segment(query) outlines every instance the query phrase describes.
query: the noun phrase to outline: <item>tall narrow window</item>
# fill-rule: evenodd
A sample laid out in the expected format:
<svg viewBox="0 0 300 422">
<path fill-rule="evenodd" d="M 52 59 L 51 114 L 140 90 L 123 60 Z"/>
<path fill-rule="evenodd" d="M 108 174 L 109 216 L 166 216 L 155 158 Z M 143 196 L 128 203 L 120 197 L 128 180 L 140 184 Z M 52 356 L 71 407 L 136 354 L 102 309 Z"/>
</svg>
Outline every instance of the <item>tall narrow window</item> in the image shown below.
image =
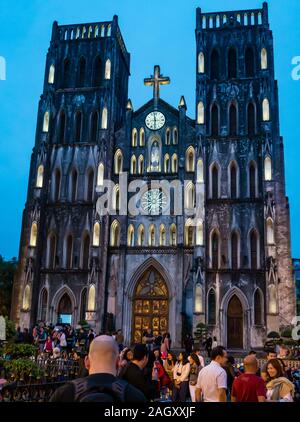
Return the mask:
<svg viewBox="0 0 300 422">
<path fill-rule="evenodd" d="M 96 141 L 97 143 L 98 125 L 99 117 L 98 112 L 94 111 L 91 116 L 91 122 L 90 120 L 91 125 L 90 134 L 91 138 L 91 142 L 95 143 Z"/>
<path fill-rule="evenodd" d="M 178 143 L 178 131 L 176 127 L 174 127 L 173 130 L 173 145 L 177 145 Z"/>
<path fill-rule="evenodd" d="M 141 128 L 140 130 L 139 143 L 141 147 L 144 147 L 145 145 L 145 133 L 144 128 Z"/>
<path fill-rule="evenodd" d="M 50 269 L 55 269 L 56 265 L 56 257 L 55 259 L 56 253 L 56 242 L 57 244 L 56 235 L 53 233 L 52 232 L 48 238 L 47 247 L 47 267 Z"/>
<path fill-rule="evenodd" d="M 170 137 L 171 139 L 170 132 L 170 128 L 167 128 L 165 134 L 165 143 L 166 145 L 170 145 Z"/>
<path fill-rule="evenodd" d="M 103 163 L 100 163 L 98 167 L 97 182 L 97 186 L 103 186 L 104 180 L 104 167 Z"/>
<path fill-rule="evenodd" d="M 58 127 L 58 142 L 62 144 L 64 144 L 65 140 L 65 136 L 66 120 L 66 116 L 64 111 L 61 111 L 59 116 Z"/>
<path fill-rule="evenodd" d="M 83 87 L 85 86 L 86 70 L 86 60 L 82 57 L 81 57 L 79 62 L 78 69 L 78 87 Z"/>
<path fill-rule="evenodd" d="M 132 224 L 128 226 L 127 239 L 127 244 L 129 247 L 133 247 L 134 245 L 134 228 Z"/>
<path fill-rule="evenodd" d="M 145 237 L 145 233 L 144 226 L 141 224 L 138 229 L 138 246 L 143 246 L 144 244 Z"/>
<path fill-rule="evenodd" d="M 54 84 L 55 80 L 55 68 L 54 64 L 51 64 L 50 69 L 49 67 L 48 83 L 50 84 Z"/>
<path fill-rule="evenodd" d="M 192 221 L 189 219 L 188 219 L 185 224 L 185 236 L 184 240 L 185 246 L 186 246 L 190 247 L 194 245 L 194 226 L 192 225 Z"/>
<path fill-rule="evenodd" d="M 59 169 L 57 169 L 55 173 L 54 184 L 54 189 L 53 194 L 54 201 L 58 201 L 60 196 L 61 180 L 61 173 Z"/>
<path fill-rule="evenodd" d="M 258 259 L 257 261 L 258 243 L 257 235 L 255 231 L 256 230 L 252 230 L 250 234 L 250 257 L 251 269 L 257 269 L 258 267 Z"/>
<path fill-rule="evenodd" d="M 264 161 L 264 177 L 265 181 L 271 181 L 272 179 L 272 161 L 270 157 L 268 156 L 267 156 Z"/>
<path fill-rule="evenodd" d="M 76 170 L 75 169 L 72 173 L 71 184 L 71 201 L 74 202 L 76 201 L 77 195 L 78 178 L 78 174 Z"/>
<path fill-rule="evenodd" d="M 204 183 L 204 175 L 203 160 L 201 159 L 199 159 L 197 163 L 197 183 Z"/>
<path fill-rule="evenodd" d="M 120 189 L 118 184 L 116 184 L 113 191 L 113 209 L 117 211 L 118 210 L 120 209 Z"/>
<path fill-rule="evenodd" d="M 267 50 L 264 48 L 262 48 L 261 53 L 261 68 L 262 70 L 266 70 L 268 67 L 268 63 Z"/>
<path fill-rule="evenodd" d="M 22 307 L 24 311 L 28 311 L 30 309 L 31 295 L 31 290 L 29 285 L 26 285 L 25 290 L 24 288 L 23 298 L 23 302 Z"/>
<path fill-rule="evenodd" d="M 255 125 L 255 105 L 254 107 L 253 103 L 249 103 L 247 109 L 247 119 L 248 131 L 248 135 L 251 136 L 255 135 L 256 130 Z"/>
<path fill-rule="evenodd" d="M 93 72 L 93 85 L 94 87 L 98 87 L 101 85 L 103 77 L 102 76 L 102 63 L 100 58 L 99 56 L 95 59 L 94 63 Z"/>
<path fill-rule="evenodd" d="M 107 107 L 104 107 L 102 112 L 101 127 L 103 129 L 107 129 L 108 127 L 108 112 Z"/>
<path fill-rule="evenodd" d="M 38 168 L 37 172 L 36 185 L 37 188 L 42 188 L 43 186 L 44 170 L 44 166 L 42 165 L 41 164 Z"/>
<path fill-rule="evenodd" d="M 203 296 L 201 284 L 199 283 L 197 283 L 195 289 L 195 299 L 194 312 L 197 313 L 201 313 L 203 312 L 202 299 L 203 301 L 202 294 Z"/>
<path fill-rule="evenodd" d="M 95 222 L 93 230 L 93 247 L 99 247 L 100 245 L 100 224 L 99 222 Z"/>
<path fill-rule="evenodd" d="M 94 285 L 91 285 L 89 290 L 88 299 L 88 310 L 89 312 L 93 312 L 95 311 L 96 303 L 96 290 Z"/>
<path fill-rule="evenodd" d="M 82 125 L 82 113 L 79 111 L 77 111 L 75 117 L 75 142 L 79 142 L 81 141 Z"/>
<path fill-rule="evenodd" d="M 238 194 L 237 189 L 237 171 L 236 164 L 234 163 L 232 163 L 230 167 L 230 195 L 231 199 L 236 199 Z"/>
<path fill-rule="evenodd" d="M 268 218 L 267 221 L 267 244 L 270 245 L 274 245 L 275 241 L 274 232 L 274 224 L 272 218 Z"/>
<path fill-rule="evenodd" d="M 195 152 L 193 147 L 191 146 L 187 149 L 186 154 L 186 171 L 189 172 L 193 172 L 195 169 Z"/>
<path fill-rule="evenodd" d="M 149 228 L 149 238 L 148 240 L 149 246 L 155 246 L 155 227 L 152 223 Z"/>
<path fill-rule="evenodd" d="M 254 59 L 254 55 L 253 48 L 249 47 L 246 49 L 245 56 L 245 63 L 246 77 L 254 77 L 255 72 Z"/>
<path fill-rule="evenodd" d="M 200 124 L 204 124 L 204 104 L 201 100 L 198 104 L 197 115 L 197 123 Z"/>
<path fill-rule="evenodd" d="M 205 71 L 205 64 L 204 53 L 202 52 L 200 52 L 198 56 L 198 73 L 203 74 Z"/>
<path fill-rule="evenodd" d="M 70 69 L 70 61 L 67 59 L 65 59 L 63 67 L 63 88 L 69 88 L 70 84 L 70 79 L 71 74 Z"/>
<path fill-rule="evenodd" d="M 136 174 L 136 157 L 134 154 L 131 158 L 131 174 Z"/>
<path fill-rule="evenodd" d="M 107 80 L 111 79 L 111 63 L 110 59 L 107 59 L 105 65 L 105 79 Z"/>
<path fill-rule="evenodd" d="M 178 170 L 178 165 L 177 154 L 174 153 L 172 156 L 172 173 L 176 173 Z"/>
<path fill-rule="evenodd" d="M 229 135 L 232 136 L 237 136 L 237 109 L 235 105 L 233 104 L 230 105 L 229 114 Z"/>
<path fill-rule="evenodd" d="M 196 245 L 199 246 L 203 246 L 204 242 L 203 221 L 199 221 L 197 222 L 196 231 Z"/>
<path fill-rule="evenodd" d="M 262 325 L 263 321 L 262 320 L 262 314 L 263 306 L 262 295 L 259 289 L 256 289 L 254 297 L 254 324 L 257 325 Z"/>
<path fill-rule="evenodd" d="M 177 236 L 176 225 L 174 224 L 172 224 L 170 228 L 170 246 L 176 246 L 177 244 Z"/>
<path fill-rule="evenodd" d="M 262 105 L 263 111 L 263 121 L 269 121 L 270 119 L 270 110 L 269 101 L 266 97 L 263 101 Z"/>
<path fill-rule="evenodd" d="M 68 235 L 67 239 L 66 240 L 66 258 L 65 262 L 66 264 L 66 268 L 70 269 L 71 267 L 72 269 L 73 253 L 73 239 L 72 235 Z"/>
<path fill-rule="evenodd" d="M 254 163 L 252 162 L 250 163 L 249 172 L 249 178 L 250 190 L 249 188 L 250 194 L 250 198 L 252 199 L 256 198 L 256 167 Z"/>
<path fill-rule="evenodd" d="M 211 109 L 211 132 L 212 136 L 218 136 L 219 134 L 219 110 L 217 105 L 215 104 L 214 104 Z"/>
<path fill-rule="evenodd" d="M 160 227 L 160 246 L 166 246 L 166 233 L 165 226 L 162 224 Z"/>
<path fill-rule="evenodd" d="M 89 267 L 89 261 L 90 243 L 90 236 L 87 234 L 86 234 L 83 240 L 82 253 L 82 268 L 84 269 L 88 269 Z"/>
<path fill-rule="evenodd" d="M 49 112 L 47 112 L 49 111 L 45 112 L 43 122 L 43 132 L 47 133 L 49 130 Z"/>
<path fill-rule="evenodd" d="M 165 154 L 164 161 L 164 171 L 165 173 L 169 173 L 170 171 L 170 159 L 169 154 Z"/>
<path fill-rule="evenodd" d="M 212 199 L 218 199 L 219 195 L 219 173 L 217 165 L 215 165 L 212 167 L 211 174 L 212 192 Z"/>
<path fill-rule="evenodd" d="M 194 208 L 195 204 L 195 191 L 194 184 L 191 182 L 190 182 L 186 185 L 185 192 L 185 208 L 191 210 Z"/>
<path fill-rule="evenodd" d="M 87 187 L 87 201 L 89 202 L 93 201 L 94 185 L 94 171 L 92 170 L 90 170 L 88 174 Z"/>
<path fill-rule="evenodd" d="M 213 289 L 212 288 L 209 292 L 208 297 L 208 324 L 211 325 L 215 325 L 216 323 L 216 300 L 215 293 Z"/>
<path fill-rule="evenodd" d="M 236 49 L 232 47 L 232 48 L 229 49 L 228 56 L 228 77 L 229 79 L 238 77 L 237 76 L 237 56 Z"/>
<path fill-rule="evenodd" d="M 120 223 L 116 220 L 114 220 L 111 226 L 110 238 L 111 246 L 116 247 L 120 246 Z"/>
<path fill-rule="evenodd" d="M 214 49 L 211 54 L 211 64 L 210 75 L 211 79 L 219 79 L 219 54 L 217 50 L 215 49 Z"/>
<path fill-rule="evenodd" d="M 123 155 L 120 149 L 118 149 L 115 154 L 114 160 L 115 174 L 120 174 L 123 170 Z"/>
<path fill-rule="evenodd" d="M 33 224 L 32 222 L 30 237 L 30 246 L 32 247 L 36 247 L 37 241 L 37 224 L 35 221 Z"/>
<path fill-rule="evenodd" d="M 219 237 L 217 232 L 215 231 L 212 235 L 211 239 L 212 245 L 211 244 L 212 256 L 212 268 L 214 269 L 218 269 L 219 267 Z"/>
<path fill-rule="evenodd" d="M 237 269 L 238 267 L 238 237 L 236 232 L 233 232 L 231 236 L 231 266 L 233 270 Z"/>
<path fill-rule="evenodd" d="M 132 131 L 132 147 L 137 147 L 137 134 L 138 136 L 137 130 L 135 127 Z"/>
<path fill-rule="evenodd" d="M 143 155 L 140 155 L 138 159 L 138 172 L 139 174 L 143 174 L 144 172 L 144 159 Z"/>
</svg>

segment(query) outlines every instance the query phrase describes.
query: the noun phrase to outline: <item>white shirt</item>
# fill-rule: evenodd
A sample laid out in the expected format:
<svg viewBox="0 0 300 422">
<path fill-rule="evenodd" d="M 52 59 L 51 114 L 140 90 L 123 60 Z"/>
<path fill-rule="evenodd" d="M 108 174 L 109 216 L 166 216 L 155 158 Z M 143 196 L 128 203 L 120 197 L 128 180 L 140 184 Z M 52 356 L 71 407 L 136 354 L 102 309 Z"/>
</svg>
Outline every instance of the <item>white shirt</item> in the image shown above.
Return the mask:
<svg viewBox="0 0 300 422">
<path fill-rule="evenodd" d="M 211 363 L 202 369 L 199 373 L 196 388 L 201 389 L 203 397 L 205 402 L 219 402 L 219 393 L 218 389 L 222 388 L 227 389 L 227 375 L 224 369 L 220 365 L 220 364 L 212 360 Z"/>
<path fill-rule="evenodd" d="M 182 382 L 184 381 L 188 381 L 189 379 L 190 367 L 190 363 L 183 365 L 182 364 L 177 362 L 174 367 L 173 370 L 173 372 L 174 380 L 178 380 Z"/>
</svg>

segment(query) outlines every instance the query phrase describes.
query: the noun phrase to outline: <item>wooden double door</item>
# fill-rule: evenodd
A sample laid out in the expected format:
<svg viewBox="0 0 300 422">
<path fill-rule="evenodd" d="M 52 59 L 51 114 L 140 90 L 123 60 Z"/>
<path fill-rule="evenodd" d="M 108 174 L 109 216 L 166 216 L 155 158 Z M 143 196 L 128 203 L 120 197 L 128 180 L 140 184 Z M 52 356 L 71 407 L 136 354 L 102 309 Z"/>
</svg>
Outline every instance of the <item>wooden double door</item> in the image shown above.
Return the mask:
<svg viewBox="0 0 300 422">
<path fill-rule="evenodd" d="M 228 305 L 227 314 L 227 348 L 232 349 L 243 349 L 243 326 L 244 324 L 243 309 L 242 305 L 238 297 L 235 294 L 231 299 Z"/>
</svg>

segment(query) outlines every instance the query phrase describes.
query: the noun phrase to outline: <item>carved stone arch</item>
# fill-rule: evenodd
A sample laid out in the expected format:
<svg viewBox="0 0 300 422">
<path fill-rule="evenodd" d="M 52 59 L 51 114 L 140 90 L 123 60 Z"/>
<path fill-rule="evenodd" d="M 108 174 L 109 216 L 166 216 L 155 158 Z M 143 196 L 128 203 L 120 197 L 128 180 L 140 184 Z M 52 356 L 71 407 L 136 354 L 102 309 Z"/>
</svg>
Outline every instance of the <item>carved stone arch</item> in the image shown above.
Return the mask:
<svg viewBox="0 0 300 422">
<path fill-rule="evenodd" d="M 51 305 L 53 313 L 52 322 L 56 323 L 58 319 L 58 308 L 61 300 L 66 293 L 69 297 L 72 305 L 72 323 L 77 323 L 77 306 L 78 308 L 76 297 L 74 293 L 69 286 L 65 285 L 63 285 L 54 295 L 51 302 Z"/>
</svg>

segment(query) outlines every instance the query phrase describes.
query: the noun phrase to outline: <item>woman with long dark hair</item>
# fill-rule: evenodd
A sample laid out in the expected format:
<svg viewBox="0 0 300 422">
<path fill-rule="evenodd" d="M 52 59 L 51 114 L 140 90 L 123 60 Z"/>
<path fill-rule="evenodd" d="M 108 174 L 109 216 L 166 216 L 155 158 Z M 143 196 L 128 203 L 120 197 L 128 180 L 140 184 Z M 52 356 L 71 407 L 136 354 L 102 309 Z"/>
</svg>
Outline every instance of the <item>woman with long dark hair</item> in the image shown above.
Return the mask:
<svg viewBox="0 0 300 422">
<path fill-rule="evenodd" d="M 186 352 L 181 352 L 179 355 L 176 363 L 173 370 L 174 385 L 173 390 L 173 401 L 178 402 L 185 402 L 188 390 L 189 382 L 190 364 L 188 360 L 188 356 Z"/>
<path fill-rule="evenodd" d="M 279 359 L 271 359 L 267 364 L 266 370 L 267 370 L 268 381 L 266 386 L 267 388 L 267 401 L 272 402 L 293 402 L 294 391 L 295 389 L 293 383 L 286 378 L 282 364 Z"/>
<path fill-rule="evenodd" d="M 191 353 L 189 357 L 190 366 L 189 383 L 189 387 L 190 395 L 192 402 L 196 402 L 195 393 L 198 376 L 199 373 L 201 369 L 200 361 L 196 353 Z"/>
</svg>

